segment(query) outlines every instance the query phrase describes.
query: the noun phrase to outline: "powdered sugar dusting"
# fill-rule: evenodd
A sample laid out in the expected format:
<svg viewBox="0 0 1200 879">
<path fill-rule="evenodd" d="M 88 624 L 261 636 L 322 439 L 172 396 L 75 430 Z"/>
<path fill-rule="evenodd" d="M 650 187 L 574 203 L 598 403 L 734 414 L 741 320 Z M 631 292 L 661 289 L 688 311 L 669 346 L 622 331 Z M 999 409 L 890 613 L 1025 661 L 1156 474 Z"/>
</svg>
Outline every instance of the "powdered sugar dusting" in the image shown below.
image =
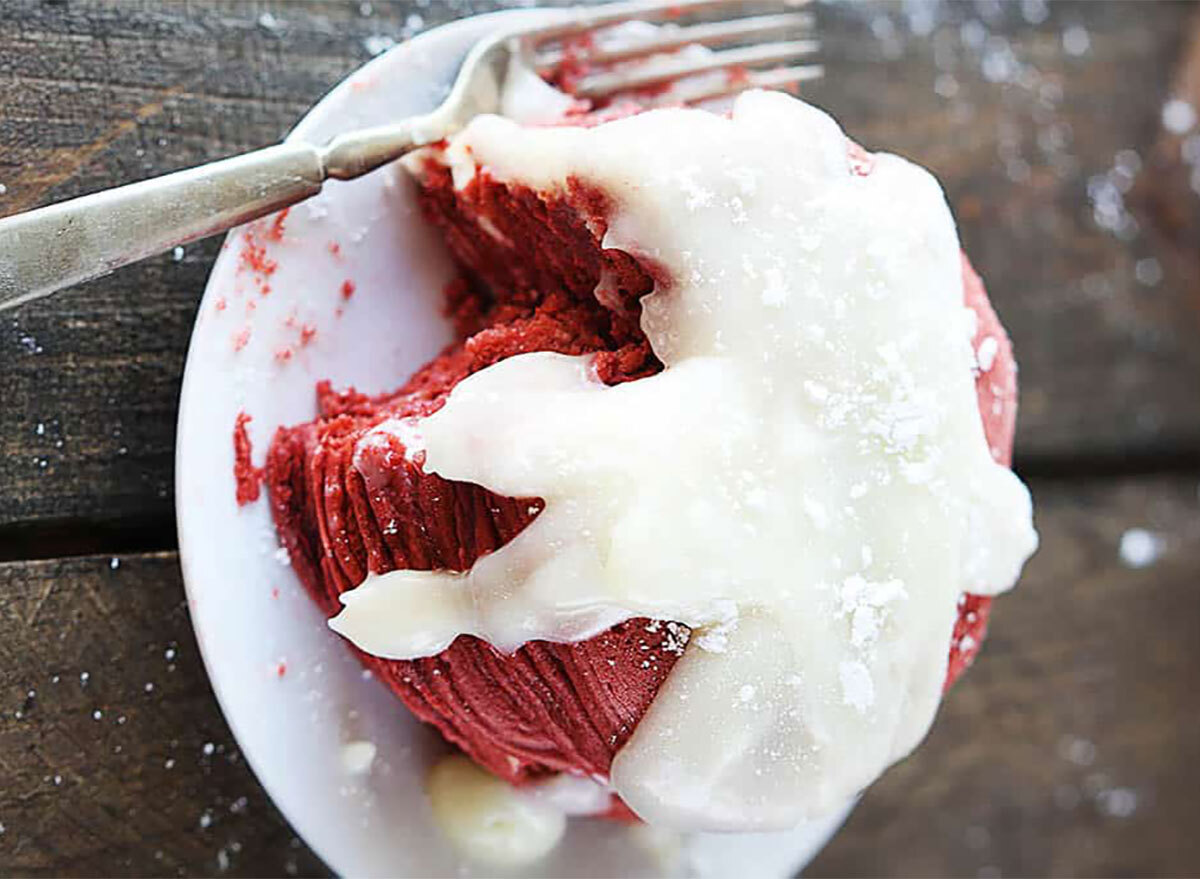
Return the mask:
<svg viewBox="0 0 1200 879">
<path fill-rule="evenodd" d="M 377 751 L 376 745 L 372 742 L 364 740 L 356 740 L 348 742 L 342 746 L 340 755 L 342 767 L 346 773 L 353 775 L 362 775 L 369 771 L 375 759 Z"/>
<path fill-rule="evenodd" d="M 994 337 L 988 336 L 981 341 L 976 351 L 976 355 L 979 369 L 985 373 L 990 371 L 994 364 L 999 348 L 999 343 Z"/>
</svg>

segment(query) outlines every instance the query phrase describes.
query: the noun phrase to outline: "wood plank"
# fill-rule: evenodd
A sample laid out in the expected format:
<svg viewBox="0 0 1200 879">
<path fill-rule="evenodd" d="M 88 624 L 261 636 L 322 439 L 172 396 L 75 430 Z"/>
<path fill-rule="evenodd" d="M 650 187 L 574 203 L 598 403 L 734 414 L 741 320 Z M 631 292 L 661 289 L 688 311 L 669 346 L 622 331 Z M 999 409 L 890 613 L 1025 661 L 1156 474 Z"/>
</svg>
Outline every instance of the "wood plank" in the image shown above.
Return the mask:
<svg viewBox="0 0 1200 879">
<path fill-rule="evenodd" d="M 1200 710 L 1192 693 L 1200 655 L 1200 607 L 1195 592 L 1200 570 L 1200 501 L 1194 476 L 1073 485 L 1039 482 L 1035 486 L 1043 544 L 1018 591 L 1000 600 L 985 655 L 949 697 L 932 734 L 917 754 L 873 786 L 845 829 L 813 866 L 808 875 L 1193 875 L 1200 866 L 1200 840 L 1193 831 L 1197 792 L 1200 788 Z M 322 868 L 294 839 L 240 759 L 209 691 L 187 620 L 175 555 L 124 556 L 115 570 L 106 556 L 0 565 L 0 824 L 0 873 L 49 875 L 214 874 L 227 857 L 230 875 L 317 874 Z M 1117 550 L 1124 531 L 1146 527 L 1166 542 L 1160 561 L 1136 571 L 1121 563 Z"/>
<path fill-rule="evenodd" d="M 214 875 L 225 870 L 234 875 L 320 875 L 324 867 L 293 835 L 244 763 L 212 696 L 191 630 L 175 554 L 167 553 L 121 557 L 115 569 L 109 556 L 0 565 L 0 832 L 0 875 Z"/>
<path fill-rule="evenodd" d="M 1045 20 L 1033 25 L 1020 16 L 1038 4 L 917 6 L 845 5 L 821 9 L 830 75 L 810 93 L 842 118 L 848 131 L 869 145 L 907 153 L 941 173 L 962 222 L 962 232 L 1017 343 L 1024 390 L 1018 449 L 1022 463 L 1044 470 L 1072 457 L 1194 456 L 1200 445 L 1200 347 L 1191 344 L 1200 316 L 1200 207 L 1179 158 L 1180 139 L 1165 136 L 1158 117 L 1171 88 L 1200 100 L 1200 85 L 1182 73 L 1185 57 L 1200 56 L 1197 13 L 1188 3 L 1052 5 Z M 278 138 L 315 98 L 370 55 L 364 42 L 374 34 L 402 38 L 410 15 L 428 25 L 498 3 L 374 3 L 367 17 L 352 3 L 284 3 L 267 6 L 243 1 L 210 6 L 172 2 L 45 4 L 24 0 L 0 5 L 0 57 L 14 84 L 0 93 L 0 211 L 16 210 L 261 145 Z M 216 249 L 213 243 L 189 247 L 180 263 L 164 256 L 0 319 L 0 483 L 0 524 L 78 521 L 133 530 L 170 519 L 175 405 L 192 315 Z M 1121 150 L 1134 150 L 1145 167 L 1123 200 L 1142 231 L 1127 242 L 1095 225 L 1088 181 L 1111 171 Z M 1063 33 L 1085 23 L 1087 51 L 1077 56 L 1063 51 Z M 920 8 L 936 12 L 933 34 L 921 36 Z M 9 533 L 7 557 L 24 554 L 21 534 Z M 1014 63 L 1024 85 L 1001 82 Z"/>
</svg>

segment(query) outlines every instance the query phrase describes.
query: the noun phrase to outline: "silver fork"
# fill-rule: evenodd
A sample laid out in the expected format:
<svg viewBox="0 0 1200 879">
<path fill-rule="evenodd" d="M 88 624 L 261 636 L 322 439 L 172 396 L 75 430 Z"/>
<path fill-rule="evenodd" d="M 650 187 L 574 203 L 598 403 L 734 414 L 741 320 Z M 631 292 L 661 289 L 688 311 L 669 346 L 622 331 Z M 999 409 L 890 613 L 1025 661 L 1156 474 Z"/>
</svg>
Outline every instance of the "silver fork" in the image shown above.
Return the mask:
<svg viewBox="0 0 1200 879">
<path fill-rule="evenodd" d="M 177 246 L 270 214 L 318 194 L 327 179 L 352 180 L 416 149 L 454 134 L 477 115 L 499 112 L 505 81 L 514 62 L 545 73 L 564 61 L 568 46 L 580 47 L 574 56 L 603 69 L 582 75 L 572 92 L 595 101 L 713 71 L 739 71 L 739 75 L 708 77 L 680 99 L 691 103 L 754 88 L 776 88 L 816 78 L 823 72 L 817 64 L 778 66 L 816 53 L 819 44 L 811 40 L 761 41 L 766 37 L 809 28 L 812 16 L 796 11 L 767 15 L 729 17 L 745 0 L 634 0 L 565 12 L 552 23 L 502 32 L 479 41 L 467 54 L 448 97 L 433 112 L 387 125 L 343 134 L 323 146 L 291 142 L 0 219 L 0 311 L 52 293 Z M 616 49 L 597 45 L 589 38 L 603 29 L 634 20 L 672 21 L 647 41 Z M 694 45 L 716 46 L 750 41 L 749 45 L 649 64 L 630 63 Z M 703 11 L 718 13 L 717 21 L 679 25 L 673 19 Z"/>
</svg>

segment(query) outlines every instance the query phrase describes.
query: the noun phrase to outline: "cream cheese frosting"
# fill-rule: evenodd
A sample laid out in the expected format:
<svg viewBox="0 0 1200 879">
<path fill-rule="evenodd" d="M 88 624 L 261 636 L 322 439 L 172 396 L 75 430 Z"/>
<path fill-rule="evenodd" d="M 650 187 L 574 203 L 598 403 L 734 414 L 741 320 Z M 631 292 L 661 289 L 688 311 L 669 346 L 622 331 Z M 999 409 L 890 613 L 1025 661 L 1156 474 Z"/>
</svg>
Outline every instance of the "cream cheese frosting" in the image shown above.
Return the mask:
<svg viewBox="0 0 1200 879">
<path fill-rule="evenodd" d="M 367 652 L 394 659 L 434 655 L 465 633 L 509 651 L 530 640 L 581 641 L 622 620 L 643 616 L 684 622 L 698 631 L 611 770 L 611 786 L 647 822 L 684 829 L 753 830 L 783 828 L 841 807 L 923 738 L 938 706 L 960 594 L 995 594 L 1011 587 L 1036 544 L 1029 493 L 1012 472 L 992 460 L 978 413 L 973 383 L 972 313 L 964 307 L 957 234 L 941 188 L 928 172 L 896 156 L 878 155 L 870 176 L 852 173 L 842 130 L 822 111 L 781 93 L 750 92 L 738 97 L 729 118 L 700 110 L 660 109 L 589 129 L 524 127 L 500 117 L 478 117 L 439 154 L 461 187 L 480 172 L 554 193 L 576 178 L 609 194 L 614 207 L 602 246 L 628 251 L 671 280 L 643 299 L 642 327 L 665 369 L 658 375 L 610 388 L 596 379 L 590 358 L 536 352 L 508 358 L 460 382 L 440 411 L 420 421 L 387 421 L 360 443 L 398 435 L 427 471 L 516 497 L 542 497 L 546 508 L 516 539 L 464 572 L 398 571 L 374 576 L 341 597 L 346 606 L 330 625 Z"/>
</svg>

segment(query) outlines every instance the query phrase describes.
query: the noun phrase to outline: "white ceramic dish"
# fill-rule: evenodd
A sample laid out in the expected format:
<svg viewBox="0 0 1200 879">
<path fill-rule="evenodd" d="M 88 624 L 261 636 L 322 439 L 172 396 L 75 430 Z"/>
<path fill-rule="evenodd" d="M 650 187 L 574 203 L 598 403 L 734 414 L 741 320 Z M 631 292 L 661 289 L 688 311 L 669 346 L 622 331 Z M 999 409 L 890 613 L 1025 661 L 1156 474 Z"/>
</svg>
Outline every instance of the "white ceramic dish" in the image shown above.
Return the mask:
<svg viewBox="0 0 1200 879">
<path fill-rule="evenodd" d="M 357 876 L 459 876 L 496 872 L 464 863 L 432 825 L 421 781 L 432 760 L 446 748 L 435 733 L 415 721 L 389 691 L 367 676 L 310 602 L 277 546 L 265 500 L 239 508 L 234 499 L 232 431 L 238 412 L 247 412 L 256 465 L 260 463 L 276 426 L 306 421 L 315 415 L 314 385 L 321 379 L 371 392 L 390 390 L 449 341 L 450 331 L 438 312 L 439 293 L 452 275 L 446 256 L 417 213 L 408 180 L 392 168 L 351 183 L 330 182 L 321 197 L 291 210 L 276 242 L 264 220 L 256 228 L 262 256 L 278 264 L 269 277 L 247 265 L 245 230 L 233 231 L 210 276 L 191 340 L 180 405 L 176 489 L 180 551 L 193 624 L 213 688 L 242 751 L 274 801 L 312 848 L 339 874 Z M 533 868 L 537 874 L 562 877 L 659 875 L 679 869 L 722 876 L 747 869 L 756 876 L 787 876 L 809 860 L 841 822 L 841 816 L 789 834 L 693 837 L 684 844 L 637 829 L 594 820 L 574 820 L 560 849 Z M 347 78 L 303 118 L 290 137 L 321 141 L 339 132 L 430 109 L 444 95 L 463 53 L 484 33 L 521 15 L 546 15 L 542 10 L 473 17 L 430 31 L 374 60 Z M 369 772 L 354 774 L 341 758 L 344 745 L 369 740 L 378 752 Z M 355 285 L 351 299 L 341 295 L 346 280 Z"/>
</svg>

